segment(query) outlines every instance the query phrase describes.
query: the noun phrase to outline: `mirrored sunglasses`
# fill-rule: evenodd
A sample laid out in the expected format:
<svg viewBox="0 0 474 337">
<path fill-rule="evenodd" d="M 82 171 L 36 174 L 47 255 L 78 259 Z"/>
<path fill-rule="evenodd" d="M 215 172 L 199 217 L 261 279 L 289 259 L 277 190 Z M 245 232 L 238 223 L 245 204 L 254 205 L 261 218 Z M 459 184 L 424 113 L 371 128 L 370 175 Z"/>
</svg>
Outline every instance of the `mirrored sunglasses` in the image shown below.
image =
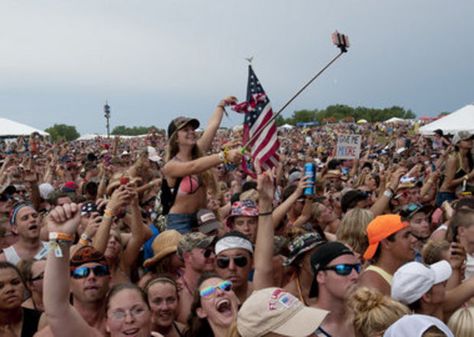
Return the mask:
<svg viewBox="0 0 474 337">
<path fill-rule="evenodd" d="M 206 298 L 212 295 L 213 294 L 219 289 L 223 291 L 228 292 L 232 289 L 232 282 L 228 280 L 226 280 L 220 283 L 215 286 L 210 286 L 205 288 L 200 291 L 200 296 Z"/>
<path fill-rule="evenodd" d="M 91 272 L 93 272 L 95 276 L 99 277 L 109 275 L 109 269 L 107 266 L 101 265 L 96 265 L 98 266 L 90 267 L 81 267 L 77 268 L 71 272 L 71 276 L 75 279 L 80 279 L 85 278 L 89 276 Z"/>
<path fill-rule="evenodd" d="M 332 266 L 328 266 L 322 269 L 323 270 L 331 270 L 335 271 L 337 275 L 343 276 L 347 276 L 350 275 L 353 269 L 358 273 L 360 273 L 361 269 L 361 264 L 339 264 Z"/>
</svg>

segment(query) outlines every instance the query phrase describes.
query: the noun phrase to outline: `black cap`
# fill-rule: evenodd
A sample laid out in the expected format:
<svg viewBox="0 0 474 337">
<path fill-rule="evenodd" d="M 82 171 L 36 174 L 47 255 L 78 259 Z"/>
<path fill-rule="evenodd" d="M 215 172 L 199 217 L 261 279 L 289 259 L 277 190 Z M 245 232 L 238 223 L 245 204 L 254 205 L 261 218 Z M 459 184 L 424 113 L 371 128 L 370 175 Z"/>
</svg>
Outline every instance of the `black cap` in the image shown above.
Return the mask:
<svg viewBox="0 0 474 337">
<path fill-rule="evenodd" d="M 327 242 L 320 245 L 318 247 L 311 257 L 311 265 L 313 272 L 313 281 L 310 290 L 309 296 L 310 298 L 314 297 L 318 295 L 318 284 L 316 278 L 317 273 L 323 269 L 333 260 L 340 256 L 345 255 L 354 255 L 351 249 L 342 243 L 337 241 L 330 241 L 332 242 Z"/>
<path fill-rule="evenodd" d="M 405 219 L 410 219 L 417 213 L 423 212 L 427 214 L 429 214 L 433 209 L 433 207 L 429 205 L 424 205 L 417 203 L 409 203 L 401 208 L 399 211 L 400 216 Z"/>
<path fill-rule="evenodd" d="M 349 209 L 354 208 L 358 201 L 366 200 L 369 197 L 368 193 L 360 190 L 350 190 L 345 193 L 344 194 L 341 199 L 341 209 L 343 213 L 347 212 Z"/>
<path fill-rule="evenodd" d="M 198 128 L 200 124 L 198 120 L 196 119 L 180 116 L 182 117 L 178 117 L 171 121 L 171 122 L 168 127 L 168 138 L 172 138 L 170 137 L 177 131 L 183 128 L 188 125 L 189 125 L 193 126 L 194 130 Z"/>
</svg>

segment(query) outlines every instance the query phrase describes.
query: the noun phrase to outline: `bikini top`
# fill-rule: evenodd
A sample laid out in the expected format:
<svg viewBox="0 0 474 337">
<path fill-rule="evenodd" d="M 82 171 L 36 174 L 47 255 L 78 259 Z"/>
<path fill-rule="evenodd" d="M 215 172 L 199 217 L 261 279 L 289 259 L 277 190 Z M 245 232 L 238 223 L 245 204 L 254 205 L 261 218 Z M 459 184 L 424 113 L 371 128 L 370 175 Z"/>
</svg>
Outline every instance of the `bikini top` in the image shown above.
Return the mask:
<svg viewBox="0 0 474 337">
<path fill-rule="evenodd" d="M 183 195 L 187 195 L 195 193 L 202 185 L 202 181 L 200 176 L 198 175 L 192 175 L 188 176 L 182 177 L 181 181 L 179 184 L 178 194 Z M 181 160 L 175 156 L 173 159 L 179 161 L 183 161 Z"/>
</svg>

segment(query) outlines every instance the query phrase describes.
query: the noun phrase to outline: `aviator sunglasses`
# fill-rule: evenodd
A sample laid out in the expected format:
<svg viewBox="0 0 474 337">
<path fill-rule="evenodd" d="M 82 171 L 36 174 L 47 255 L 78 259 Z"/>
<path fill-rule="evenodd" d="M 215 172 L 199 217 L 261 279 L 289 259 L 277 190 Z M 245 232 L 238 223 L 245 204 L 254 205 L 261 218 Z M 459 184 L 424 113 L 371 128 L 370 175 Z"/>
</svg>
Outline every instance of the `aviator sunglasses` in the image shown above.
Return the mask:
<svg viewBox="0 0 474 337">
<path fill-rule="evenodd" d="M 235 265 L 239 267 L 244 267 L 248 264 L 248 260 L 247 257 L 243 256 L 239 256 L 231 257 L 223 256 L 225 257 L 218 257 L 216 260 L 217 267 L 224 269 L 228 267 L 231 259 L 233 260 Z"/>
<path fill-rule="evenodd" d="M 205 288 L 200 291 L 200 296 L 206 298 L 212 295 L 213 294 L 219 289 L 223 291 L 228 292 L 232 289 L 232 282 L 228 280 L 226 280 L 220 283 L 215 286 L 210 286 Z"/>
<path fill-rule="evenodd" d="M 335 271 L 337 275 L 343 276 L 347 276 L 350 275 L 353 269 L 358 273 L 360 273 L 361 269 L 361 264 L 339 264 L 332 266 L 328 266 L 322 269 L 323 270 L 331 270 Z"/>
<path fill-rule="evenodd" d="M 95 276 L 99 277 L 109 275 L 109 270 L 107 266 L 101 265 L 96 265 L 98 266 L 90 267 L 81 267 L 77 268 L 71 272 L 71 276 L 75 279 L 80 279 L 85 278 L 89 276 L 91 271 L 93 272 Z"/>
</svg>

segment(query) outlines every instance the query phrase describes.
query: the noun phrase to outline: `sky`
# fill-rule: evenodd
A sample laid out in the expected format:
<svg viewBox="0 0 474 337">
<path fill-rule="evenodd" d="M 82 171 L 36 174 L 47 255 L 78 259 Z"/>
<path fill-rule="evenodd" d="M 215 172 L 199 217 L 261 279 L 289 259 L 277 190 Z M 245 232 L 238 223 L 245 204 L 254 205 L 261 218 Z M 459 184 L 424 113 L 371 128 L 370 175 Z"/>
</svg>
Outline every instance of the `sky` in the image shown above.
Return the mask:
<svg viewBox="0 0 474 337">
<path fill-rule="evenodd" d="M 397 105 L 411 110 L 419 116 L 436 115 L 440 112 L 453 111 L 474 102 L 473 92 L 474 28 L 474 1 L 408 0 L 238 0 L 187 0 L 0 0 L 0 117 L 12 119 L 42 129 L 61 123 L 75 126 L 80 133 L 106 133 L 103 106 L 106 99 L 111 107 L 111 128 L 118 125 L 166 127 L 173 118 L 182 115 L 198 118 L 204 127 L 221 98 L 232 94 L 242 100 L 246 95 L 248 57 L 253 56 L 253 67 L 273 105 L 277 111 L 299 88 L 333 58 L 339 50 L 331 44 L 330 35 L 335 29 L 350 36 L 351 48 L 283 112 L 284 118 L 301 109 L 322 109 L 333 104 L 382 108 Z M 223 127 L 242 123 L 244 116 L 231 112 L 223 121 Z"/>
</svg>

